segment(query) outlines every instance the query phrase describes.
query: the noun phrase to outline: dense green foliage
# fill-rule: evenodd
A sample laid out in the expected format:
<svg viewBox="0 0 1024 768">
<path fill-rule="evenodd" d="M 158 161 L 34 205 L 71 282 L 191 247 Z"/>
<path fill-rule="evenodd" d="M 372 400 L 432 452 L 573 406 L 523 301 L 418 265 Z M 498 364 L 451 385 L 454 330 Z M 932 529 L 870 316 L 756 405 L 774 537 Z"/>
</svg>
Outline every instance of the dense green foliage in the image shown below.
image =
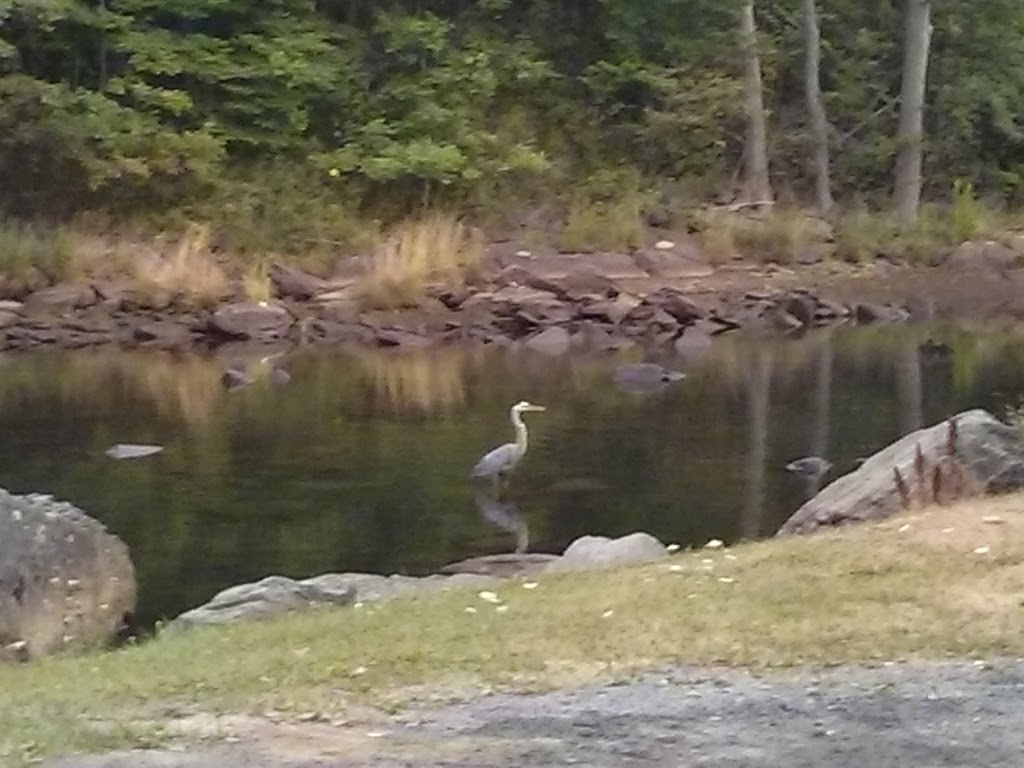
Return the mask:
<svg viewBox="0 0 1024 768">
<path fill-rule="evenodd" d="M 572 188 L 598 200 L 627 187 L 700 198 L 726 189 L 741 157 L 743 128 L 735 8 L 722 0 L 427 0 L 382 2 L 285 0 L 0 0 L 0 206 L 9 216 L 66 216 L 99 208 L 122 215 L 198 205 L 256 220 L 295 190 L 322 203 L 400 212 L 427 199 L 493 211 L 557 200 L 568 208 Z M 992 198 L 1019 199 L 1024 193 L 1024 9 L 1019 0 L 950 0 L 937 5 L 928 91 L 926 177 L 931 196 L 945 196 L 958 178 Z M 901 4 L 895 0 L 843 0 L 822 4 L 822 81 L 831 126 L 837 196 L 849 202 L 887 193 L 891 177 L 900 64 Z M 808 188 L 806 116 L 802 90 L 802 48 L 797 0 L 763 0 L 758 6 L 774 182 L 781 191 L 803 198 Z"/>
</svg>

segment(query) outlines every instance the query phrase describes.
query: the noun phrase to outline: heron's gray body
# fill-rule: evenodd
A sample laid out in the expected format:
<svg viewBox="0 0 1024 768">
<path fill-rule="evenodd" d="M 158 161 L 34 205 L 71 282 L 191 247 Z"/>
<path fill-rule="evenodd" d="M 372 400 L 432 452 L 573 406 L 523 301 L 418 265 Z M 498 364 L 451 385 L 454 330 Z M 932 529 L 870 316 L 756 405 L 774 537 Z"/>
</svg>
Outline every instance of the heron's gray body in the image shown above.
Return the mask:
<svg viewBox="0 0 1024 768">
<path fill-rule="evenodd" d="M 507 443 L 490 451 L 478 461 L 472 472 L 472 476 L 477 478 L 503 475 L 516 467 L 523 457 L 525 450 L 520 451 L 515 443 Z"/>
<path fill-rule="evenodd" d="M 503 477 L 517 466 L 527 451 L 528 443 L 528 432 L 521 415 L 524 411 L 543 411 L 543 407 L 522 401 L 512 406 L 509 413 L 516 435 L 516 441 L 504 444 L 490 451 L 481 458 L 474 467 L 471 474 L 472 478 L 480 478 L 487 477 L 498 478 Z"/>
</svg>

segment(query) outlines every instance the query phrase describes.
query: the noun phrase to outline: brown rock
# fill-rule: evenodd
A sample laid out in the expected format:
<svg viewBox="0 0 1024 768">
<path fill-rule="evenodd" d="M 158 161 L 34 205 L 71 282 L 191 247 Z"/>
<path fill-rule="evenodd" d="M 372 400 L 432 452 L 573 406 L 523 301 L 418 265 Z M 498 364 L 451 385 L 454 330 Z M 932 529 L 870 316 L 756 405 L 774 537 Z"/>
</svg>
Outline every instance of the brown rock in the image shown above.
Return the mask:
<svg viewBox="0 0 1024 768">
<path fill-rule="evenodd" d="M 389 328 L 380 328 L 375 330 L 375 335 L 377 343 L 381 346 L 389 347 L 422 348 L 432 345 L 430 339 L 422 335 L 401 329 Z"/>
<path fill-rule="evenodd" d="M 25 304 L 29 309 L 47 312 L 61 312 L 90 306 L 96 302 L 97 296 L 92 286 L 86 283 L 69 283 L 61 284 L 38 290 L 27 297 Z"/>
<path fill-rule="evenodd" d="M 659 307 L 681 324 L 688 325 L 705 316 L 705 312 L 692 301 L 679 291 L 665 286 L 647 297 L 644 302 Z"/>
<path fill-rule="evenodd" d="M 554 356 L 561 355 L 568 351 L 570 347 L 570 334 L 562 327 L 551 327 L 526 340 L 524 344 L 527 348 L 541 353 Z"/>
<path fill-rule="evenodd" d="M 907 321 L 909 314 L 904 310 L 897 307 L 885 306 L 866 303 L 859 303 L 854 307 L 853 316 L 858 324 L 873 324 L 896 323 Z"/>
<path fill-rule="evenodd" d="M 632 257 L 639 267 L 652 276 L 667 279 L 677 279 L 707 276 L 713 271 L 708 265 L 698 244 L 690 237 L 675 242 L 673 247 L 667 250 L 649 249 L 635 252 Z"/>
<path fill-rule="evenodd" d="M 953 269 L 970 273 L 984 270 L 998 274 L 1004 274 L 1015 266 L 1018 261 L 1018 256 L 1012 248 L 995 241 L 970 241 L 957 246 L 945 261 L 946 266 Z"/>
<path fill-rule="evenodd" d="M 130 291 L 131 287 L 127 281 L 117 280 L 95 280 L 92 285 L 100 303 L 111 311 L 115 311 L 121 307 L 127 293 Z"/>
<path fill-rule="evenodd" d="M 494 284 L 499 287 L 512 286 L 523 286 L 552 293 L 558 293 L 560 289 L 556 283 L 544 277 L 537 274 L 523 265 L 514 264 L 505 268 L 494 277 Z"/>
<path fill-rule="evenodd" d="M 176 296 L 173 291 L 155 286 L 142 288 L 138 287 L 125 290 L 120 296 L 120 306 L 127 311 L 137 311 L 144 310 L 162 311 L 167 309 L 174 303 Z"/>
<path fill-rule="evenodd" d="M 144 323 L 134 328 L 133 333 L 134 338 L 142 342 L 151 343 L 155 346 L 178 346 L 188 344 L 191 339 L 190 329 L 185 325 L 169 320 L 160 320 Z"/>
<path fill-rule="evenodd" d="M 808 296 L 800 294 L 792 294 L 782 300 L 780 304 L 781 309 L 800 322 L 803 326 L 809 326 L 814 325 L 817 306 L 815 301 Z"/>
<path fill-rule="evenodd" d="M 600 299 L 590 302 L 581 309 L 580 313 L 583 317 L 595 319 L 604 320 L 614 325 L 618 324 L 631 312 L 641 304 L 641 300 L 629 294 L 621 293 L 613 299 Z"/>
<path fill-rule="evenodd" d="M 632 326 L 647 329 L 655 327 L 660 331 L 677 329 L 680 323 L 671 315 L 659 306 L 647 303 L 642 303 L 629 312 L 625 320 Z"/>
<path fill-rule="evenodd" d="M 269 271 L 269 278 L 279 296 L 296 299 L 302 301 L 310 299 L 325 291 L 325 282 L 319 278 L 296 268 L 281 264 L 276 262 Z"/>
<path fill-rule="evenodd" d="M 216 310 L 210 319 L 210 329 L 226 336 L 243 339 L 267 339 L 284 337 L 292 325 L 294 317 L 283 307 L 272 303 L 247 301 L 225 305 Z"/>
<path fill-rule="evenodd" d="M 15 312 L 4 310 L 0 310 L 0 329 L 7 328 L 13 326 L 19 322 L 20 316 Z"/>
<path fill-rule="evenodd" d="M 590 265 L 582 264 L 573 268 L 563 279 L 558 281 L 559 291 L 564 297 L 572 301 L 581 301 L 585 299 L 595 300 L 601 298 L 608 298 L 616 296 L 619 292 L 613 281 Z"/>
</svg>

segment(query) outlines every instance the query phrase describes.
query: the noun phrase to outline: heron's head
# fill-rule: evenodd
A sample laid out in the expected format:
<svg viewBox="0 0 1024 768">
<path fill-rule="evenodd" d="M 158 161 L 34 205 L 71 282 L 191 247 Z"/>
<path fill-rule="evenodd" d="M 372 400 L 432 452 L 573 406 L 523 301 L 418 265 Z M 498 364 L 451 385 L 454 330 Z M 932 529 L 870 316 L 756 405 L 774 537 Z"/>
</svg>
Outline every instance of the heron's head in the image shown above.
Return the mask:
<svg viewBox="0 0 1024 768">
<path fill-rule="evenodd" d="M 531 412 L 537 412 L 544 411 L 546 407 L 533 404 L 527 401 L 521 401 L 512 406 L 512 410 L 518 413 Z"/>
</svg>

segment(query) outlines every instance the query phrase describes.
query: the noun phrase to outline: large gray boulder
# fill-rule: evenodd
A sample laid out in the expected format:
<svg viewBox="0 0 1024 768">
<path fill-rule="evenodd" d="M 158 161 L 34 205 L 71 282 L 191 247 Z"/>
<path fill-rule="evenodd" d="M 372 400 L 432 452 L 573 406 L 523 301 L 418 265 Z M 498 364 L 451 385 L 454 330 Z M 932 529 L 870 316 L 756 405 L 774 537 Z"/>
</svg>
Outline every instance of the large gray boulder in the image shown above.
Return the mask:
<svg viewBox="0 0 1024 768">
<path fill-rule="evenodd" d="M 1007 492 L 1024 486 L 1024 437 L 1018 429 L 1003 423 L 984 410 L 976 409 L 958 414 L 951 419 L 906 435 L 866 460 L 858 469 L 834 481 L 805 503 L 783 525 L 776 535 L 800 534 L 849 523 L 882 519 L 910 506 L 949 501 L 982 493 Z M 949 429 L 952 420 L 956 431 Z"/>
<path fill-rule="evenodd" d="M 351 605 L 355 600 L 355 591 L 349 587 L 330 588 L 273 574 L 257 582 L 230 587 L 216 594 L 208 603 L 184 613 L 175 620 L 174 625 L 178 627 L 212 624 L 224 624 L 244 620 L 259 619 L 297 609 L 328 605 Z"/>
<path fill-rule="evenodd" d="M 60 650 L 100 645 L 112 641 L 136 606 L 137 592 L 135 571 L 126 545 L 97 521 L 69 503 L 54 501 L 49 495 L 13 495 L 0 488 L 0 659 L 29 659 Z"/>
<path fill-rule="evenodd" d="M 494 584 L 495 580 L 487 577 L 465 574 L 418 577 L 395 575 L 389 576 L 364 573 L 329 573 L 299 581 L 281 576 L 269 576 L 257 582 L 235 586 L 222 591 L 205 604 L 180 615 L 171 624 L 171 628 L 182 629 L 200 625 L 225 624 L 268 617 L 295 610 L 329 606 L 349 606 L 357 602 L 363 603 L 381 601 L 405 594 L 433 592 L 460 586 L 486 586 Z"/>
</svg>

